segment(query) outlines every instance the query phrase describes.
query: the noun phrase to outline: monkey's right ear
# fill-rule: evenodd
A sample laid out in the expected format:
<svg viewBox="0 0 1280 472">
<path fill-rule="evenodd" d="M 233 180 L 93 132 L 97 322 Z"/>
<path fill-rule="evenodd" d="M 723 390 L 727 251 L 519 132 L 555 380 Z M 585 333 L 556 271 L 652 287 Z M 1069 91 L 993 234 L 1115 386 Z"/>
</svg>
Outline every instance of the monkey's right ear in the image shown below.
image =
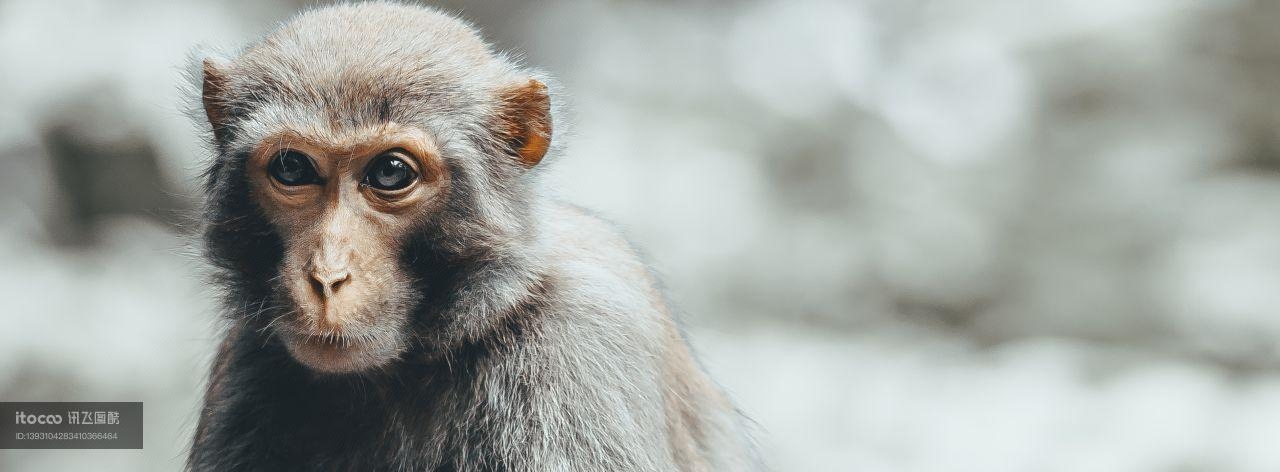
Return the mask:
<svg viewBox="0 0 1280 472">
<path fill-rule="evenodd" d="M 229 116 L 229 108 L 227 102 L 227 66 L 211 58 L 205 58 L 202 64 L 202 101 L 206 116 L 212 128 L 215 139 L 219 142 L 223 142 L 227 136 L 227 128 Z"/>
</svg>

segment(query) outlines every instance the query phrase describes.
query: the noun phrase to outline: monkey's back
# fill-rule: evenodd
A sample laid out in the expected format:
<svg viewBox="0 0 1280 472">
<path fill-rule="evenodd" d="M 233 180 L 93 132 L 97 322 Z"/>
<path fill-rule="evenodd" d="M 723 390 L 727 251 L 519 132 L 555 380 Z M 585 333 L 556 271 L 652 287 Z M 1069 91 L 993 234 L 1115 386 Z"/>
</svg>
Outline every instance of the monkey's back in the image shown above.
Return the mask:
<svg viewBox="0 0 1280 472">
<path fill-rule="evenodd" d="M 750 470 L 756 460 L 740 414 L 695 361 L 653 274 L 633 247 L 613 224 L 575 205 L 553 203 L 540 214 L 543 249 L 553 271 L 549 306 L 538 331 L 545 349 L 536 355 L 548 356 L 558 384 L 548 384 L 548 405 L 589 416 L 612 417 L 613 421 L 595 423 L 617 428 L 612 431 L 581 431 L 578 444 L 606 444 L 590 437 L 595 433 L 605 433 L 612 438 L 629 438 L 612 445 L 631 451 L 649 451 L 652 456 L 639 463 L 615 465 L 667 470 Z M 509 368 L 539 370 L 536 366 L 515 358 Z M 591 384 L 580 383 L 579 379 L 591 379 Z"/>
</svg>

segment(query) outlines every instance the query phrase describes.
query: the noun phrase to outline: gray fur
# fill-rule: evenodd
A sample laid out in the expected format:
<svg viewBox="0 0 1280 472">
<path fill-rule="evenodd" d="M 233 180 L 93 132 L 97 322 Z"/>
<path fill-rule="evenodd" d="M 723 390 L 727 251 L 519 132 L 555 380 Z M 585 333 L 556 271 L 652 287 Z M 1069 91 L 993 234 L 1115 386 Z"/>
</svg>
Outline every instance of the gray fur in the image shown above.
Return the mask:
<svg viewBox="0 0 1280 472">
<path fill-rule="evenodd" d="M 220 270 L 231 328 L 215 363 L 188 465 L 189 470 L 385 470 L 732 471 L 756 469 L 756 460 L 740 414 L 696 364 L 652 276 L 628 243 L 608 224 L 578 208 L 544 198 L 536 186 L 540 165 L 531 169 L 517 165 L 489 127 L 501 105 L 496 95 L 502 87 L 541 75 L 528 72 L 492 50 L 461 20 L 429 9 L 382 2 L 328 7 L 306 12 L 236 56 L 215 61 L 229 76 L 218 103 L 230 112 L 209 170 L 206 242 L 210 259 Z M 244 158 L 262 137 L 283 129 L 312 129 L 333 132 L 387 121 L 421 127 L 435 136 L 457 182 L 441 210 L 427 217 L 406 247 L 405 263 L 415 276 L 415 293 L 404 293 L 405 321 L 393 326 L 407 348 L 398 360 L 373 372 L 339 376 L 319 375 L 293 362 L 273 339 L 268 319 L 288 310 L 271 281 L 276 269 L 269 257 L 282 242 L 243 194 Z M 560 144 L 563 122 L 555 116 L 552 155 Z M 552 88 L 553 113 L 559 113 L 558 93 Z"/>
</svg>

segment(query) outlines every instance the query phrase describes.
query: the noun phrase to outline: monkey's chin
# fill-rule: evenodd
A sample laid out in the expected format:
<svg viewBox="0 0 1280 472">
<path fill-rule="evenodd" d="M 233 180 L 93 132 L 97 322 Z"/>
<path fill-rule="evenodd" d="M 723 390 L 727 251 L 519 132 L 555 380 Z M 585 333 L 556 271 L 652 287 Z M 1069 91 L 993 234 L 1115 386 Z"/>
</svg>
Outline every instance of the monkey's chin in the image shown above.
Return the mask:
<svg viewBox="0 0 1280 472">
<path fill-rule="evenodd" d="M 280 332 L 280 337 L 292 357 L 300 363 L 314 371 L 327 374 L 344 374 L 360 372 L 386 365 L 398 357 L 398 350 L 391 346 L 387 346 L 346 338 L 338 338 L 315 336 L 290 332 Z"/>
</svg>

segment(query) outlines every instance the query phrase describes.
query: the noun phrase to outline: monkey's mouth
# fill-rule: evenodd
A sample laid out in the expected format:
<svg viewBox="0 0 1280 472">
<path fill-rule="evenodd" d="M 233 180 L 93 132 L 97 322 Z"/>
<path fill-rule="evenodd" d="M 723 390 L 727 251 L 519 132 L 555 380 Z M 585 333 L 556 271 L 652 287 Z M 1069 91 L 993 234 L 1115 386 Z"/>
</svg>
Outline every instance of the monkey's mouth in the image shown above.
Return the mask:
<svg viewBox="0 0 1280 472">
<path fill-rule="evenodd" d="M 351 373 L 365 370 L 383 365 L 398 357 L 398 351 L 392 343 L 382 342 L 375 338 L 366 338 L 333 333 L 322 335 L 316 335 L 296 332 L 291 330 L 282 330 L 278 333 L 286 348 L 294 359 L 313 370 L 324 373 Z"/>
</svg>

